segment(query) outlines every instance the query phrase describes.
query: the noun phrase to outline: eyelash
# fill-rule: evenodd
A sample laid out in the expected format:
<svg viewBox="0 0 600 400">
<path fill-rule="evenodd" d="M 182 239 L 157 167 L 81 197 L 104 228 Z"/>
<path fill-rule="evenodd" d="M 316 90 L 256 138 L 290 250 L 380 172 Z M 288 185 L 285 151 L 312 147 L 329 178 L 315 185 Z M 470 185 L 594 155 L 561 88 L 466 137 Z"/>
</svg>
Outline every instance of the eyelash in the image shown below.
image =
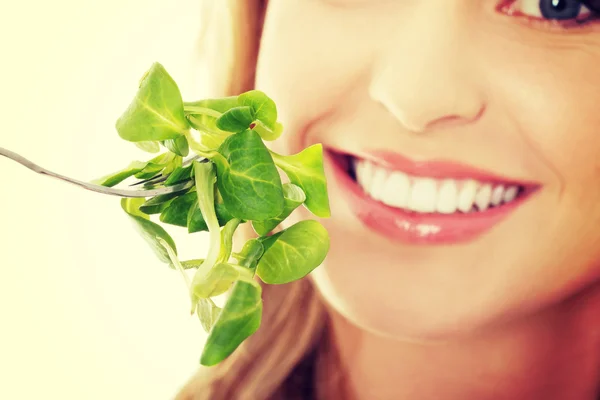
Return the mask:
<svg viewBox="0 0 600 400">
<path fill-rule="evenodd" d="M 585 28 L 591 23 L 598 22 L 600 21 L 600 11 L 590 8 L 590 15 L 581 20 L 575 19 L 566 20 L 548 19 L 527 15 L 520 12 L 513 7 L 518 0 L 503 0 L 497 8 L 498 11 L 509 16 L 518 18 L 534 28 L 555 31 L 561 31 Z"/>
</svg>

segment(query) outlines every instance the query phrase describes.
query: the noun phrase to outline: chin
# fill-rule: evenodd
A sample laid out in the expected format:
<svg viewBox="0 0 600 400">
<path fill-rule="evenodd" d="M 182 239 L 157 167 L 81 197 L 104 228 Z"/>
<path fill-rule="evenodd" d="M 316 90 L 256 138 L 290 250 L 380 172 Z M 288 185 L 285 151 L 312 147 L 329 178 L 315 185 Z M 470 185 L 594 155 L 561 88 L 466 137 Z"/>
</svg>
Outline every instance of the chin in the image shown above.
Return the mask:
<svg viewBox="0 0 600 400">
<path fill-rule="evenodd" d="M 312 273 L 311 278 L 332 312 L 338 313 L 351 324 L 365 331 L 396 340 L 423 342 L 437 342 L 457 339 L 471 335 L 497 323 L 503 317 L 507 317 L 507 311 L 483 302 L 475 298 L 469 300 L 461 299 L 443 299 L 438 296 L 429 296 L 428 292 L 434 289 L 430 286 L 420 294 L 411 289 L 402 292 L 408 285 L 385 283 L 386 279 L 370 279 L 366 277 L 359 283 L 350 282 L 354 277 L 336 268 L 327 262 Z M 345 265 L 350 268 L 355 266 Z"/>
<path fill-rule="evenodd" d="M 332 184 L 333 217 L 321 221 L 331 234 L 331 249 L 325 262 L 311 274 L 311 278 L 331 310 L 362 330 L 398 340 L 438 342 L 458 339 L 497 329 L 527 317 L 576 291 L 593 277 L 582 275 L 579 268 L 566 268 L 561 255 L 554 250 L 555 242 L 541 236 L 537 245 L 530 245 L 514 234 L 509 235 L 510 227 L 496 231 L 469 243 L 451 246 L 425 246 L 410 244 L 400 244 L 393 240 L 373 233 L 352 215 L 348 205 L 339 200 L 337 188 Z M 581 268 L 587 264 L 583 261 L 576 265 Z"/>
</svg>

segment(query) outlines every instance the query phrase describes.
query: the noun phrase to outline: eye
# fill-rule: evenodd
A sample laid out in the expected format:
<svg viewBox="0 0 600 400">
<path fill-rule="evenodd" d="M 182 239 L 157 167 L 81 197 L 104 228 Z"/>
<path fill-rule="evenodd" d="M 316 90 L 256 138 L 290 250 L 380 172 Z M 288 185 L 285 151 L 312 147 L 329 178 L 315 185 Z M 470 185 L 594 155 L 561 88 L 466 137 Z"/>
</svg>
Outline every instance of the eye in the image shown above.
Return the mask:
<svg viewBox="0 0 600 400">
<path fill-rule="evenodd" d="M 535 19 L 539 19 L 561 21 L 583 21 L 588 19 L 593 16 L 593 12 L 583 4 L 582 0 L 511 0 L 503 7 L 513 15 L 530 17 Z"/>
</svg>

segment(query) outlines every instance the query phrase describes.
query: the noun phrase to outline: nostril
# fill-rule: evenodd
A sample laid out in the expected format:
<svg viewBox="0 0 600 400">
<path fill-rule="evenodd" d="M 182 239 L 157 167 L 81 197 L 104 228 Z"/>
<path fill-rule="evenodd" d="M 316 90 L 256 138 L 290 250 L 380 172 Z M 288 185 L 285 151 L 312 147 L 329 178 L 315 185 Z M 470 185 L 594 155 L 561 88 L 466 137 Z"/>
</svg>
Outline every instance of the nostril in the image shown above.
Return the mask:
<svg viewBox="0 0 600 400">
<path fill-rule="evenodd" d="M 483 115 L 485 111 L 486 107 L 482 105 L 477 112 L 471 114 L 457 115 L 447 115 L 436 119 L 429 122 L 421 131 L 428 131 L 430 130 L 447 128 L 469 124 L 473 123 L 480 119 Z"/>
<path fill-rule="evenodd" d="M 439 129 L 443 128 L 448 127 L 458 126 L 462 124 L 467 123 L 466 118 L 455 115 L 445 116 L 429 122 L 421 131 L 426 131 L 435 129 Z"/>
</svg>

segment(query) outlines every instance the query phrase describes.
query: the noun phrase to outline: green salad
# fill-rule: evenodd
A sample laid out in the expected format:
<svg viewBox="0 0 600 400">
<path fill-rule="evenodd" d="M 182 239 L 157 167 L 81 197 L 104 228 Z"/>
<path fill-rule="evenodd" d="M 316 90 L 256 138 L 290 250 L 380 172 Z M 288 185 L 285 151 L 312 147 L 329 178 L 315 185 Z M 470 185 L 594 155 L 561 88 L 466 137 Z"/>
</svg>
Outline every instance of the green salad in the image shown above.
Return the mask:
<svg viewBox="0 0 600 400">
<path fill-rule="evenodd" d="M 190 102 L 184 102 L 177 84 L 160 63 L 154 63 L 141 79 L 136 96 L 115 125 L 121 138 L 134 143 L 143 150 L 158 154 L 148 161 L 135 161 L 122 170 L 99 179 L 94 182 L 106 186 L 114 186 L 131 177 L 140 179 L 144 185 L 181 186 L 181 191 L 147 198 L 123 198 L 120 205 L 160 261 L 181 272 L 189 291 L 191 312 L 197 316 L 208 337 L 200 358 L 201 365 L 212 366 L 222 361 L 260 327 L 262 312 L 261 286 L 256 278 L 267 284 L 284 284 L 303 278 L 322 263 L 329 249 L 329 236 L 325 228 L 314 219 L 303 220 L 271 234 L 297 207 L 304 206 L 317 217 L 328 218 L 330 213 L 321 144 L 313 145 L 294 155 L 282 155 L 269 150 L 264 142 L 277 139 L 284 131 L 277 119 L 276 104 L 264 92 L 253 90 L 236 96 Z M 186 228 L 189 233 L 208 231 L 210 247 L 203 259 L 179 260 L 176 243 L 160 223 Z M 233 239 L 236 228 L 248 223 L 258 235 L 237 248 L 241 251 L 233 252 Z M 222 309 L 216 305 L 212 298 L 225 294 L 226 300 Z M 282 183 L 280 171 L 288 178 L 289 182 Z"/>
</svg>

